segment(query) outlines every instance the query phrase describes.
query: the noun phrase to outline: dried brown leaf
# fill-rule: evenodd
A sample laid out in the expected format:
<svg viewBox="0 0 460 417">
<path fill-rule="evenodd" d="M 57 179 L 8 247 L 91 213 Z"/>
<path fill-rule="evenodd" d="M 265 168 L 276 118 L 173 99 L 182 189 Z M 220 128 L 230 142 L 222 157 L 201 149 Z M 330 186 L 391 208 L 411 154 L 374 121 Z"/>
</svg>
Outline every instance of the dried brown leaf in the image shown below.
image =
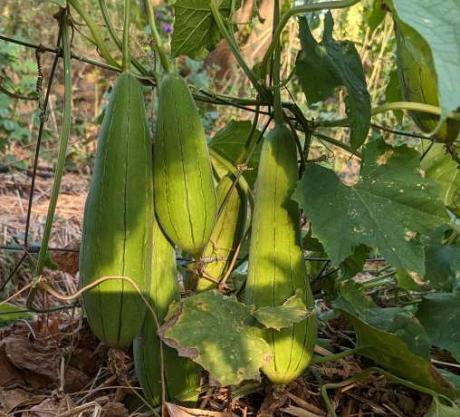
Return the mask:
<svg viewBox="0 0 460 417">
<path fill-rule="evenodd" d="M 225 411 L 225 412 L 214 411 L 183 407 L 172 403 L 166 402 L 165 405 L 166 417 L 236 417 L 236 415 L 230 412 Z"/>
<path fill-rule="evenodd" d="M 102 408 L 102 412 L 101 416 L 104 417 L 128 417 L 129 413 L 125 406 L 119 402 L 107 402 Z"/>
<path fill-rule="evenodd" d="M 281 409 L 279 410 L 287 414 L 297 417 L 324 417 L 325 415 L 324 413 L 320 414 L 317 414 L 296 406 L 290 406 Z"/>
<path fill-rule="evenodd" d="M 34 405 L 42 401 L 45 397 L 39 394 L 38 396 L 19 388 L 8 390 L 4 390 L 0 388 L 0 405 L 4 412 L 10 413 L 16 408 L 20 406 Z"/>
</svg>

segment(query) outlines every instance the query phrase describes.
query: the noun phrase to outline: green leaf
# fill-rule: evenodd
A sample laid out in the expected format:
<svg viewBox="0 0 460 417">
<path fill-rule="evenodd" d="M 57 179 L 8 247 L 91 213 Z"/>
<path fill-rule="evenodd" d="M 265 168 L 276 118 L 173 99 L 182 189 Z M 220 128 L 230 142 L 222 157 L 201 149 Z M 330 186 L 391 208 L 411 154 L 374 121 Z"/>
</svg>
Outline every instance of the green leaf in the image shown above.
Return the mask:
<svg viewBox="0 0 460 417">
<path fill-rule="evenodd" d="M 401 92 L 401 87 L 399 78 L 397 70 L 393 69 L 390 74 L 389 81 L 386 88 L 385 93 L 385 97 L 387 102 L 391 102 L 404 101 Z M 401 124 L 403 120 L 403 112 L 399 110 L 393 111 L 393 112 L 398 122 Z"/>
<path fill-rule="evenodd" d="M 367 145 L 364 151 L 359 184 L 351 187 L 344 185 L 333 171 L 315 164 L 308 165 L 293 195 L 311 221 L 313 233 L 323 244 L 329 256 L 336 266 L 353 253 L 354 248 L 362 244 L 376 247 L 389 263 L 397 269 L 401 268 L 423 275 L 425 270 L 425 258 L 423 240 L 431 230 L 447 222 L 447 216 L 439 197 L 439 187 L 435 182 L 420 175 L 419 168 L 419 155 L 416 151 L 405 146 L 394 148 L 387 145 L 380 139 Z"/>
<path fill-rule="evenodd" d="M 430 344 L 426 333 L 409 308 L 381 308 L 376 306 L 371 299 L 362 294 L 356 284 L 351 284 L 341 287 L 339 298 L 333 302 L 333 307 L 343 313 L 348 320 L 352 323 L 356 333 L 357 345 L 360 354 L 369 358 L 379 365 L 398 376 L 446 395 L 453 395 L 454 389 L 430 363 Z"/>
<path fill-rule="evenodd" d="M 230 18 L 231 6 L 231 0 L 177 0 L 173 5 L 175 14 L 175 18 L 174 29 L 171 42 L 172 55 L 175 57 L 183 53 L 193 59 L 204 59 L 210 50 L 215 46 L 222 36 L 213 18 L 210 6 L 210 1 L 215 1 L 219 6 L 219 10 L 224 19 Z M 236 10 L 240 4 L 237 0 L 235 8 Z"/>
<path fill-rule="evenodd" d="M 342 278 L 345 279 L 351 278 L 363 271 L 366 261 L 370 253 L 370 249 L 364 245 L 360 245 L 355 249 L 353 254 L 344 260 L 340 266 L 341 270 Z"/>
<path fill-rule="evenodd" d="M 443 291 L 452 291 L 459 281 L 460 275 L 460 239 L 450 244 L 443 243 L 445 231 L 450 229 L 446 226 L 436 230 L 431 235 L 430 243 L 426 246 L 426 267 L 425 280 L 430 284 L 431 288 Z"/>
<path fill-rule="evenodd" d="M 309 27 L 305 18 L 299 19 L 302 50 L 297 59 L 295 70 L 307 99 L 311 103 L 327 99 L 333 95 L 336 87 L 345 86 L 348 94 L 345 100 L 347 114 L 350 120 L 351 133 L 350 138 L 351 146 L 356 149 L 364 143 L 370 127 L 371 109 L 370 96 L 367 89 L 364 72 L 359 54 L 352 41 L 337 41 L 332 38 L 333 22 L 331 14 L 327 13 L 325 20 L 323 38 L 321 42 L 317 43 L 310 31 Z"/>
<path fill-rule="evenodd" d="M 427 333 L 432 345 L 442 348 L 451 352 L 456 361 L 460 363 L 460 292 L 452 293 L 436 293 L 426 295 L 420 304 L 416 315 Z"/>
<path fill-rule="evenodd" d="M 384 7 L 383 0 L 362 0 L 365 18 L 370 31 L 374 31 L 380 24 L 384 20 L 385 16 L 385 11 Z"/>
<path fill-rule="evenodd" d="M 434 144 L 432 148 L 422 162 L 421 167 L 425 172 L 427 177 L 436 181 L 440 184 L 442 191 L 442 196 L 445 206 L 450 208 L 454 211 L 460 211 L 460 170 L 458 169 L 458 165 L 444 150 L 443 144 Z"/>
<path fill-rule="evenodd" d="M 446 0 L 441 2 L 429 0 L 418 0 L 415 6 L 413 0 L 392 0 L 393 7 L 399 19 L 410 26 L 424 38 L 431 50 L 438 80 L 439 98 L 441 108 L 444 115 L 457 109 L 460 105 L 460 37 L 456 29 L 460 20 L 460 2 L 456 0 Z"/>
<path fill-rule="evenodd" d="M 218 131 L 212 139 L 209 146 L 235 165 L 238 163 L 237 159 L 239 158 L 241 150 L 246 143 L 252 131 L 252 123 L 249 121 L 236 121 L 232 120 L 226 127 Z M 260 140 L 260 144 L 256 148 L 248 164 L 248 169 L 244 174 L 245 177 L 250 185 L 253 186 L 256 180 L 258 163 L 260 157 L 261 145 L 264 140 Z M 260 130 L 256 129 L 253 133 L 257 139 L 261 134 Z"/>
<path fill-rule="evenodd" d="M 235 297 L 224 296 L 216 290 L 212 290 L 184 299 L 174 317 L 169 314 L 169 321 L 164 324 L 160 330 L 160 336 L 166 344 L 176 349 L 180 356 L 188 357 L 200 365 L 210 373 L 210 377 L 223 385 L 236 385 L 245 380 L 260 379 L 259 368 L 269 361 L 271 357 L 271 349 L 265 340 L 259 336 L 259 330 L 251 313 L 250 307 L 237 301 Z"/>
<path fill-rule="evenodd" d="M 0 327 L 5 326 L 17 320 L 22 319 L 28 320 L 34 316 L 29 312 L 23 310 L 25 309 L 14 306 L 10 304 L 0 304 Z"/>
<path fill-rule="evenodd" d="M 434 397 L 431 405 L 424 417 L 458 417 L 460 414 L 460 408 L 453 403 L 449 407 L 449 405 L 442 404 L 438 398 Z"/>
<path fill-rule="evenodd" d="M 289 298 L 280 306 L 268 306 L 257 309 L 253 314 L 257 321 L 267 328 L 278 330 L 289 327 L 306 319 L 311 313 L 303 302 L 301 294 L 297 293 Z"/>
</svg>

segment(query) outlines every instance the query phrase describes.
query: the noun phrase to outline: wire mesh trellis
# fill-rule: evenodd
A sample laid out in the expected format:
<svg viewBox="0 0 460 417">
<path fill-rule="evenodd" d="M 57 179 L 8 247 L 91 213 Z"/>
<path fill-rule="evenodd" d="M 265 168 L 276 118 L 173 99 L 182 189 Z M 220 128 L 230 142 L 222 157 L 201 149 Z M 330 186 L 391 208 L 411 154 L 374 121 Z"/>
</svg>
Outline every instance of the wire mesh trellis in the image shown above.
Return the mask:
<svg viewBox="0 0 460 417">
<path fill-rule="evenodd" d="M 43 134 L 47 120 L 50 94 L 54 83 L 57 66 L 62 56 L 62 50 L 60 46 L 61 30 L 59 31 L 56 47 L 50 47 L 18 39 L 0 34 L 0 40 L 12 43 L 35 50 L 38 70 L 37 79 L 37 92 L 40 99 L 42 95 L 42 85 L 44 78 L 40 59 L 42 54 L 49 53 L 54 55 L 43 98 L 38 100 L 38 104 L 40 112 L 39 117 L 40 122 L 35 143 L 35 149 L 31 171 L 31 184 L 28 197 L 26 219 L 24 230 L 23 242 L 19 244 L 5 245 L 0 246 L 0 250 L 15 252 L 22 252 L 5 280 L 0 285 L 0 293 L 4 288 L 10 282 L 28 257 L 40 251 L 40 245 L 30 244 L 29 240 L 30 234 L 31 218 L 38 166 Z M 197 100 L 204 101 L 216 105 L 231 105 L 243 110 L 253 112 L 259 112 L 263 114 L 270 114 L 270 112 L 264 112 L 252 105 L 233 103 L 204 91 L 193 94 Z M 76 54 L 71 52 L 71 58 L 92 66 L 120 73 L 120 69 L 105 63 Z M 323 263 L 318 276 L 327 276 L 336 271 L 336 269 L 328 270 L 330 259 L 322 257 L 306 256 L 307 261 Z M 374 124 L 372 128 L 411 137 L 425 138 L 424 137 L 410 132 L 405 132 Z M 62 252 L 79 253 L 78 249 L 51 246 L 46 249 L 50 252 Z M 383 262 L 384 258 L 368 258 L 369 261 Z M 189 258 L 178 257 L 177 260 L 183 262 L 191 262 Z M 154 81 L 148 80 L 150 84 L 155 85 Z M 31 99 L 25 97 L 17 99 Z"/>
</svg>

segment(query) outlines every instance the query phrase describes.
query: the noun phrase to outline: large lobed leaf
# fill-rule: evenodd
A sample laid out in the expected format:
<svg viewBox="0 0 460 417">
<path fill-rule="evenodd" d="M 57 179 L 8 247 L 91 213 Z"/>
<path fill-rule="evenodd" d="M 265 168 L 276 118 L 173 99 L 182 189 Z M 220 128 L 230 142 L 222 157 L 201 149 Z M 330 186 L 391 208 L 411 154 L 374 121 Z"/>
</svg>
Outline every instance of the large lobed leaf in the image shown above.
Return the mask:
<svg viewBox="0 0 460 417">
<path fill-rule="evenodd" d="M 176 0 L 173 5 L 175 13 L 174 31 L 172 37 L 171 47 L 173 56 L 184 54 L 194 59 L 201 59 L 205 58 L 209 50 L 215 46 L 222 36 L 215 22 L 211 11 L 210 2 L 216 1 L 220 12 L 224 19 L 230 17 L 231 9 L 231 0 Z M 237 0 L 235 8 L 239 8 L 239 3 Z"/>
<path fill-rule="evenodd" d="M 321 42 L 317 43 L 312 34 L 305 18 L 299 20 L 302 50 L 297 60 L 295 70 L 303 90 L 309 102 L 315 102 L 329 98 L 334 94 L 335 88 L 342 86 L 347 88 L 346 109 L 350 122 L 351 134 L 350 141 L 353 148 L 358 148 L 363 144 L 367 136 L 370 125 L 371 115 L 371 109 L 370 96 L 367 89 L 364 72 L 359 55 L 352 41 L 337 41 L 332 38 L 333 24 L 332 15 L 328 13 L 325 19 L 323 38 Z"/>
<path fill-rule="evenodd" d="M 235 297 L 224 296 L 217 291 L 212 290 L 184 299 L 176 313 L 163 326 L 160 330 L 160 335 L 166 344 L 176 349 L 181 356 L 189 357 L 209 372 L 211 378 L 223 385 L 236 385 L 245 380 L 260 379 L 259 369 L 271 358 L 271 348 L 264 339 L 260 337 L 250 307 L 237 301 Z"/>
<path fill-rule="evenodd" d="M 441 108 L 444 115 L 460 107 L 460 28 L 459 24 L 460 18 L 460 2 L 456 0 L 433 1 L 429 0 L 418 0 L 415 4 L 414 0 L 385 0 L 392 7 L 401 21 L 410 26 L 421 35 L 430 47 L 438 80 L 439 98 Z"/>
<path fill-rule="evenodd" d="M 184 299 L 180 304 L 174 304 L 170 309 L 165 323 L 159 331 L 160 336 L 165 343 L 178 351 L 179 355 L 187 357 L 199 364 L 210 373 L 211 379 L 223 385 L 236 385 L 246 380 L 256 380 L 261 379 L 259 369 L 271 360 L 272 350 L 270 346 L 261 336 L 262 327 L 278 330 L 289 327 L 304 320 L 314 312 L 308 310 L 298 292 L 288 299 L 281 306 L 257 308 L 239 302 L 234 296 L 226 296 L 215 290 L 210 290 Z"/>
<path fill-rule="evenodd" d="M 338 264 L 351 255 L 356 247 L 363 244 L 377 248 L 391 265 L 423 276 L 425 272 L 425 257 L 423 241 L 432 230 L 448 221 L 440 196 L 439 187 L 434 181 L 422 177 L 419 171 L 419 154 L 414 150 L 404 146 L 397 148 L 390 147 L 381 140 L 370 142 L 365 148 L 359 184 L 351 187 L 344 185 L 333 171 L 315 164 L 309 164 L 293 195 L 311 221 L 313 233 L 323 244 L 333 263 Z"/>
</svg>

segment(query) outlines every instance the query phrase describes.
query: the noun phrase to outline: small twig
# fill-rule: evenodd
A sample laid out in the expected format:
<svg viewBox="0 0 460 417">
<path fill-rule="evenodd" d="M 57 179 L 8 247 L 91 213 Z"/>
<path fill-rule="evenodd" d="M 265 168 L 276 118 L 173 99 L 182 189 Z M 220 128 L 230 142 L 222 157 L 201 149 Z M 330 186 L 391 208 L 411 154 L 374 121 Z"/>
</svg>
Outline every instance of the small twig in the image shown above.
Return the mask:
<svg viewBox="0 0 460 417">
<path fill-rule="evenodd" d="M 30 101 L 34 101 L 38 100 L 38 96 L 36 95 L 32 96 L 28 96 L 22 95 L 18 93 L 12 92 L 5 88 L 2 84 L 3 79 L 1 77 L 0 80 L 0 92 L 1 92 L 12 98 L 22 100 Z"/>
<path fill-rule="evenodd" d="M 32 287 L 33 283 L 30 283 L 28 284 L 13 294 L 9 297 L 4 300 L 0 301 L 0 306 L 6 304 L 10 301 L 17 297 L 25 291 Z"/>
<path fill-rule="evenodd" d="M 410 132 L 395 129 L 385 126 L 374 123 L 373 124 L 372 122 L 371 127 L 378 130 L 382 130 L 389 133 L 396 134 L 402 136 L 410 137 L 419 139 L 423 139 L 432 141 L 432 138 L 422 135 Z"/>
</svg>

